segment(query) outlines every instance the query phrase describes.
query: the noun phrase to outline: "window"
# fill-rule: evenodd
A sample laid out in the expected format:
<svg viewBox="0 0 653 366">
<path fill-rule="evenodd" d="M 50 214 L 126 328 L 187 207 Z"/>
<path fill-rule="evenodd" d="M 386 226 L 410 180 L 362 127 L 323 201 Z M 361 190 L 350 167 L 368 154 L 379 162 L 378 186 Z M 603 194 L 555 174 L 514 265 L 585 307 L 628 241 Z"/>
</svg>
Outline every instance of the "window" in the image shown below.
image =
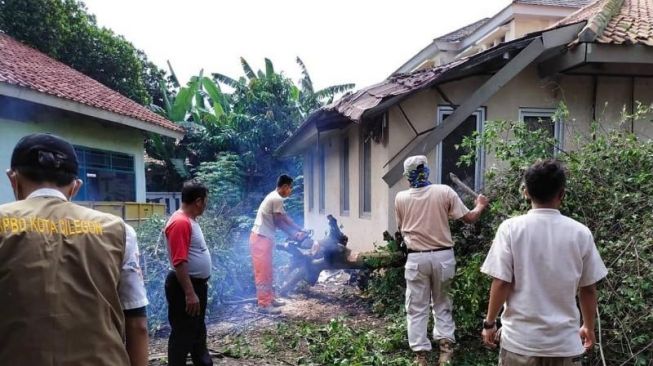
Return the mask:
<svg viewBox="0 0 653 366">
<path fill-rule="evenodd" d="M 349 179 L 349 139 L 350 138 L 346 137 L 342 140 L 341 157 L 341 214 L 348 214 L 350 210 L 350 202 Z"/>
<path fill-rule="evenodd" d="M 463 182 L 477 190 L 481 188 L 482 182 L 484 156 L 484 152 L 481 148 L 477 151 L 475 163 L 470 166 L 458 166 L 459 158 L 467 152 L 458 147 L 465 137 L 470 136 L 476 131 L 481 132 L 485 118 L 485 108 L 480 108 L 464 121 L 438 145 L 437 149 L 436 170 L 434 180 L 439 183 L 451 185 L 454 189 L 458 189 L 449 178 L 450 173 L 456 174 Z M 453 108 L 446 106 L 442 106 L 438 108 L 438 118 L 437 125 L 442 124 L 453 112 Z"/>
<path fill-rule="evenodd" d="M 127 202 L 136 200 L 136 190 L 134 160 L 133 156 L 125 154 L 107 151 L 92 149 L 84 147 L 74 146 L 79 159 L 80 166 L 79 170 L 80 178 L 84 183 L 75 200 L 86 201 L 114 201 Z"/>
<path fill-rule="evenodd" d="M 362 216 L 367 216 L 371 214 L 372 208 L 371 179 L 372 181 L 371 160 L 371 151 L 372 139 L 371 135 L 362 137 L 361 150 L 362 150 L 361 169 L 361 196 L 360 203 Z"/>
<path fill-rule="evenodd" d="M 319 148 L 319 212 L 324 214 L 325 210 L 326 192 L 325 193 L 326 183 L 326 164 L 325 149 L 324 145 L 320 145 Z"/>
<path fill-rule="evenodd" d="M 533 131 L 538 130 L 544 130 L 547 134 L 547 136 L 554 138 L 556 141 L 556 146 L 552 147 L 552 156 L 557 154 L 558 150 L 562 147 L 562 140 L 563 134 L 562 123 L 558 121 L 554 121 L 553 117 L 555 113 L 554 109 L 521 108 L 519 112 L 520 121 L 524 122 L 529 130 Z"/>
<path fill-rule="evenodd" d="M 305 183 L 308 188 L 308 208 L 309 212 L 314 210 L 314 187 L 315 189 L 314 182 L 314 162 L 313 153 L 309 152 L 307 155 L 306 163 L 307 175 L 307 179 Z"/>
</svg>

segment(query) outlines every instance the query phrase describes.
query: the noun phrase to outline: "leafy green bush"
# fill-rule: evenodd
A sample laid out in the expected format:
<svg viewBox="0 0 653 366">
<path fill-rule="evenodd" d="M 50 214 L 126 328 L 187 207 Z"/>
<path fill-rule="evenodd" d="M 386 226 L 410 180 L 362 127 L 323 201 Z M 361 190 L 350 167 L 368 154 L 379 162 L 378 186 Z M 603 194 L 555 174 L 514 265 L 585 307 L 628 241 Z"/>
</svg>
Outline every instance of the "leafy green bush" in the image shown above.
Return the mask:
<svg viewBox="0 0 653 366">
<path fill-rule="evenodd" d="M 568 171 L 567 193 L 561 212 L 590 227 L 604 262 L 610 271 L 606 280 L 599 286 L 600 346 L 586 357 L 587 365 L 648 365 L 653 355 L 653 198 L 653 142 L 640 139 L 633 134 L 616 131 L 610 132 L 595 123 L 588 137 L 576 136 L 575 146 L 581 146 L 575 151 L 558 151 L 557 156 L 566 164 Z M 478 143 L 484 144 L 485 151 L 497 157 L 499 167 L 487 171 L 485 194 L 491 199 L 491 206 L 476 225 L 452 224 L 452 234 L 456 243 L 457 271 L 452 290 L 459 348 L 456 364 L 487 364 L 487 360 L 496 360 L 496 353 L 489 352 L 478 346 L 479 324 L 487 308 L 490 280 L 479 271 L 498 225 L 507 218 L 527 212 L 531 205 L 524 198 L 521 185 L 522 174 L 536 159 L 551 157 L 555 142 L 540 131 L 530 131 L 523 122 L 487 122 L 484 133 L 467 139 L 461 146 L 472 152 L 461 160 L 472 162 Z M 385 313 L 397 312 L 395 316 L 402 316 L 404 279 L 400 270 L 382 270 L 372 275 L 368 291 L 375 309 Z M 565 116 L 564 110 L 558 115 Z"/>
<path fill-rule="evenodd" d="M 218 310 L 220 303 L 229 298 L 237 297 L 241 298 L 253 296 L 255 290 L 248 245 L 237 220 L 213 211 L 208 211 L 198 220 L 203 231 L 208 248 L 211 253 L 213 266 L 211 278 L 209 282 L 209 291 L 208 312 Z M 146 287 L 150 304 L 148 308 L 148 320 L 150 332 L 156 332 L 167 325 L 167 307 L 164 288 L 165 279 L 170 268 L 166 243 L 162 231 L 165 224 L 164 218 L 155 216 L 142 224 L 137 230 Z"/>
<path fill-rule="evenodd" d="M 298 324 L 279 324 L 274 331 L 266 335 L 264 345 L 267 351 L 276 352 L 283 348 L 289 348 L 307 354 L 297 360 L 298 364 L 336 365 L 411 365 L 411 355 L 405 353 L 406 336 L 405 327 L 405 320 L 399 319 L 391 322 L 383 329 L 370 329 L 362 324 L 349 325 L 345 319 L 333 319 L 327 324 L 302 323 Z"/>
</svg>

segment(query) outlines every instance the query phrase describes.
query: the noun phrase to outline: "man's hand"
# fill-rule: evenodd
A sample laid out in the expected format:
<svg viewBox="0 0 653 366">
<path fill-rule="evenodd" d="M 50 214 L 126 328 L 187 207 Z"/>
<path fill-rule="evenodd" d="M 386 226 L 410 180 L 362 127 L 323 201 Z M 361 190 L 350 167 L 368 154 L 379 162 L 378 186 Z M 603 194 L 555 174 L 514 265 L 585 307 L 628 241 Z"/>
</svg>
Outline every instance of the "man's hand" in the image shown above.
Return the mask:
<svg viewBox="0 0 653 366">
<path fill-rule="evenodd" d="M 587 326 L 583 325 L 580 329 L 579 333 L 584 347 L 586 352 L 590 350 L 594 345 L 596 342 L 595 334 L 594 329 L 589 329 Z"/>
<path fill-rule="evenodd" d="M 475 200 L 475 205 L 480 207 L 485 208 L 487 207 L 489 203 L 489 199 L 485 196 L 483 194 L 479 194 Z"/>
<path fill-rule="evenodd" d="M 485 347 L 492 349 L 496 348 L 497 346 L 497 339 L 496 335 L 497 331 L 496 323 L 493 328 L 489 329 L 483 329 L 481 334 L 483 343 Z"/>
<path fill-rule="evenodd" d="M 198 316 L 200 313 L 200 302 L 198 296 L 194 293 L 196 292 L 191 292 L 193 293 L 186 294 L 186 311 L 188 315 L 193 316 Z"/>
</svg>

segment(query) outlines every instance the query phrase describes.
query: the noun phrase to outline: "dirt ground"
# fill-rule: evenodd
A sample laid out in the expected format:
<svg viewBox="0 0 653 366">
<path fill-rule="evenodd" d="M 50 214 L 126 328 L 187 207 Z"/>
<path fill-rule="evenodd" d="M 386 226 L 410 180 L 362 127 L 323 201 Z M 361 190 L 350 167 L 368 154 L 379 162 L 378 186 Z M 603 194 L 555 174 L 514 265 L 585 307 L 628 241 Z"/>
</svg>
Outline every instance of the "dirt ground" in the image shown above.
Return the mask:
<svg viewBox="0 0 653 366">
<path fill-rule="evenodd" d="M 349 275 L 342 273 L 334 273 L 326 276 L 324 281 L 313 286 L 304 288 L 295 295 L 284 299 L 286 305 L 282 308 L 282 314 L 275 316 L 258 313 L 254 304 L 225 306 L 207 317 L 208 347 L 213 357 L 214 365 L 295 365 L 298 358 L 302 355 L 290 350 L 285 350 L 271 354 L 266 351 L 263 345 L 265 334 L 272 332 L 279 323 L 306 322 L 325 323 L 334 318 L 343 317 L 354 323 L 359 321 L 374 326 L 377 322 L 380 327 L 382 320 L 372 315 L 369 307 L 361 297 L 358 289 L 346 284 Z M 160 337 L 152 338 L 150 348 L 150 366 L 166 366 L 167 337 L 164 332 Z M 189 359 L 188 364 L 192 364 Z"/>
</svg>

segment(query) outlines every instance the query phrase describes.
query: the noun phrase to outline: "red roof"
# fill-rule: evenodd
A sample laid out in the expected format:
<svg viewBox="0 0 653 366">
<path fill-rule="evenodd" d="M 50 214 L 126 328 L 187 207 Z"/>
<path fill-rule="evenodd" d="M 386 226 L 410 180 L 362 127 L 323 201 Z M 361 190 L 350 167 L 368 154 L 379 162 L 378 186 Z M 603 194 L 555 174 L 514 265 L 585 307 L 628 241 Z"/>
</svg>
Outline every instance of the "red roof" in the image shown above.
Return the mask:
<svg viewBox="0 0 653 366">
<path fill-rule="evenodd" d="M 630 45 L 639 44 L 653 47 L 653 0 L 598 0 L 583 8 L 559 22 L 556 26 L 572 24 L 583 21 L 588 22 L 581 34 L 585 33 L 588 36 L 579 39 L 584 42 L 594 42 L 606 44 L 619 44 Z"/>
<path fill-rule="evenodd" d="M 618 13 L 615 14 L 605 26 L 603 33 L 598 37 L 597 42 L 601 43 L 622 44 L 643 44 L 649 46 L 653 46 L 653 0 L 625 0 Z"/>
<path fill-rule="evenodd" d="M 183 133 L 183 129 L 172 122 L 93 79 L 56 60 L 36 50 L 21 43 L 7 35 L 0 33 L 0 82 L 31 89 L 35 91 L 82 104 L 87 106 L 114 113 L 158 126 L 177 133 Z"/>
</svg>

